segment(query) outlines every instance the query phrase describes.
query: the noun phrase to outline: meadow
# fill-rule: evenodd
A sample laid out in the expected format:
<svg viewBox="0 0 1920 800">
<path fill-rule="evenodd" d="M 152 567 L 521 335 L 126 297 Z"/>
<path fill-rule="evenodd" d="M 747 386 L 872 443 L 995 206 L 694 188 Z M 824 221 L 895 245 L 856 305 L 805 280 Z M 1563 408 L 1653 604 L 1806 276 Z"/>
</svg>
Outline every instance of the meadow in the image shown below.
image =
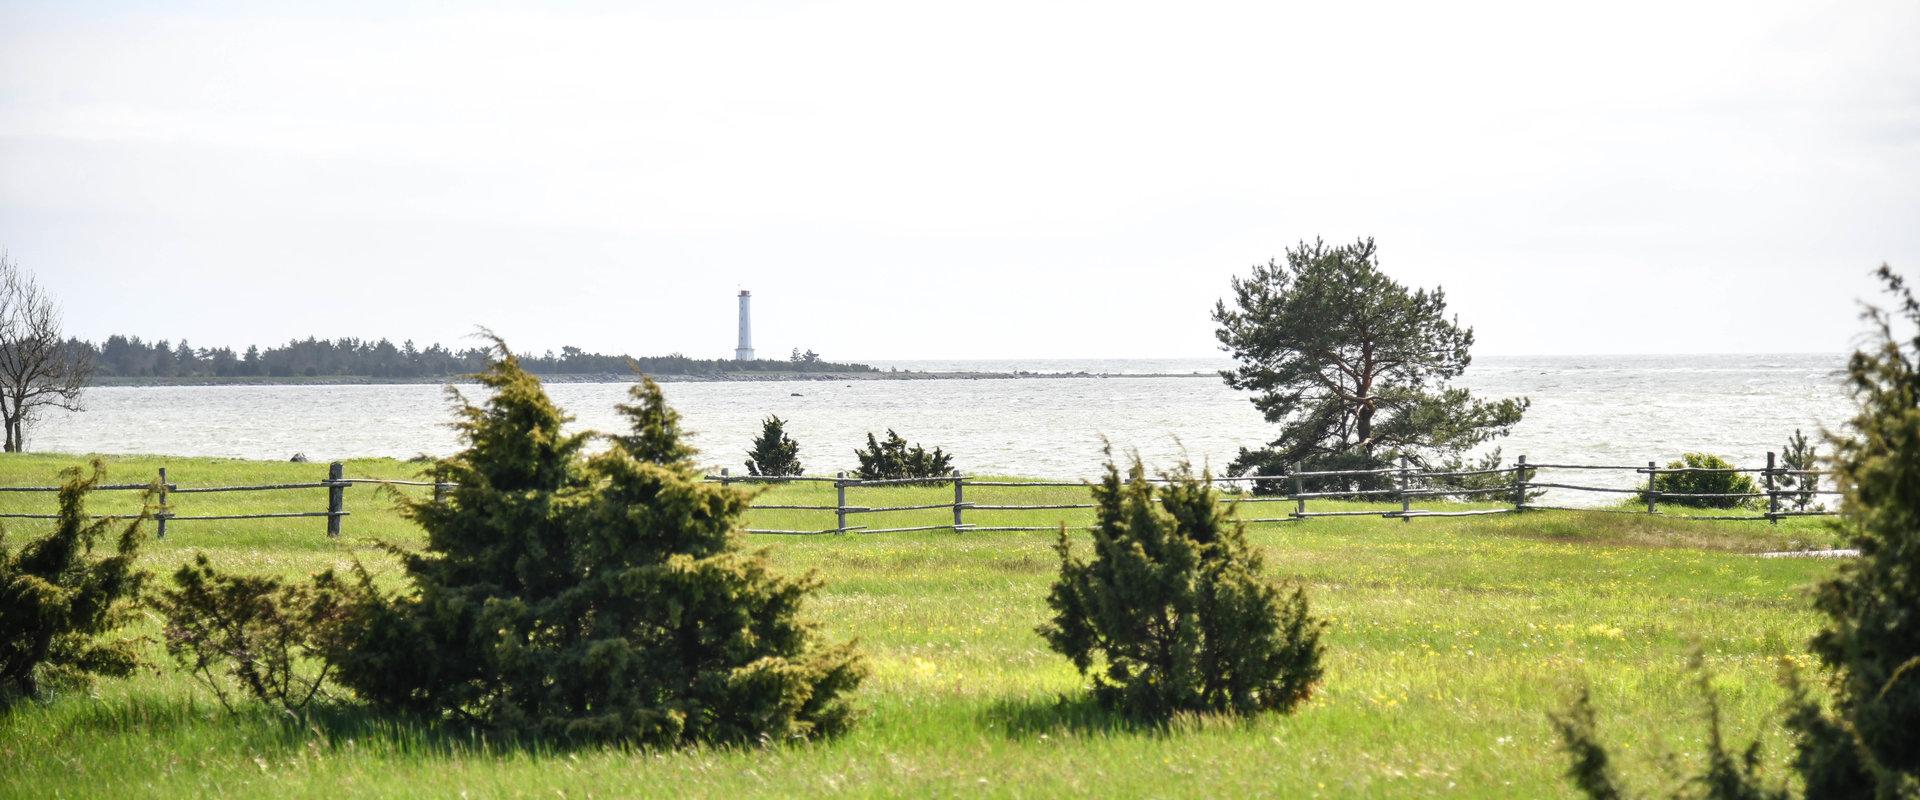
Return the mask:
<svg viewBox="0 0 1920 800">
<path fill-rule="evenodd" d="M 1024 796 L 1571 797 L 1547 715 L 1589 684 L 1627 776 L 1643 787 L 1669 786 L 1701 759 L 1701 705 L 1688 655 L 1701 652 L 1735 741 L 1763 733 L 1769 763 L 1785 763 L 1777 726 L 1782 658 L 1805 664 L 1804 643 L 1818 624 L 1806 590 L 1835 566 L 1829 559 L 1759 559 L 1754 552 L 1831 543 L 1821 521 L 1696 522 L 1604 512 L 1547 512 L 1404 522 L 1359 516 L 1251 526 L 1273 573 L 1305 584 L 1316 612 L 1329 619 L 1327 681 L 1298 714 L 1249 719 L 1186 718 L 1163 730 L 1131 726 L 1083 703 L 1081 678 L 1032 631 L 1047 615 L 1043 597 L 1057 567 L 1053 532 L 943 532 L 749 537 L 785 571 L 815 570 L 826 582 L 808 610 L 830 640 L 857 638 L 873 672 L 857 694 L 865 717 L 847 737 L 797 746 L 659 752 L 498 744 L 451 726 L 377 719 L 341 705 L 298 723 L 252 707 L 230 715 L 148 643 L 149 671 L 15 710 L 0 720 L 0 795 L 12 797 L 285 796 L 465 797 L 788 796 L 804 794 Z M 397 571 L 375 540 L 414 545 L 420 537 L 392 511 L 392 490 L 353 487 L 341 539 L 327 539 L 322 519 L 174 522 L 165 540 L 148 540 L 142 559 L 159 581 L 198 551 L 225 569 L 299 576 L 359 559 L 388 581 Z M 326 465 L 155 457 L 112 457 L 110 481 L 145 482 L 164 464 L 181 487 L 319 480 Z M 173 496 L 178 515 L 324 509 L 324 490 Z M 80 456 L 0 456 L 0 485 L 45 485 Z M 972 503 L 1085 503 L 1085 489 L 968 489 Z M 1088 511 L 968 512 L 982 525 L 1085 525 Z M 861 489 L 849 502 L 878 506 L 947 502 L 950 488 Z M 830 528 L 833 513 L 757 510 L 748 521 L 753 528 Z M 761 503 L 832 504 L 831 486 L 793 485 L 767 490 Z M 950 510 L 873 514 L 857 524 L 895 528 L 951 521 Z M 348 462 L 349 477 L 414 478 L 420 466 L 385 459 Z M 50 512 L 52 495 L 0 493 L 0 512 Z M 137 493 L 98 494 L 95 511 L 123 512 L 137 507 Z M 7 519 L 8 541 L 32 535 L 46 523 Z M 128 633 L 154 638 L 159 626 L 150 617 Z"/>
</svg>

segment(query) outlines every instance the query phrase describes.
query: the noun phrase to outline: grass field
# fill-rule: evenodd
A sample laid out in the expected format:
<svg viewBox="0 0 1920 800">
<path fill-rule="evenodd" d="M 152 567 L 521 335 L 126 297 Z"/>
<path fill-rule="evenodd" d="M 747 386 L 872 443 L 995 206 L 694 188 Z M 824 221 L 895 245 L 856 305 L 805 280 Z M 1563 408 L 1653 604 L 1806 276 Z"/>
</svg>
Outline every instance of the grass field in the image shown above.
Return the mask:
<svg viewBox="0 0 1920 800">
<path fill-rule="evenodd" d="M 1077 704 L 1079 677 L 1032 632 L 1045 615 L 1043 596 L 1057 566 L 1050 533 L 926 533 L 756 538 L 783 570 L 818 570 L 827 584 L 809 609 L 832 639 L 858 638 L 873 670 L 858 696 L 866 718 L 848 737 L 797 747 L 653 753 L 613 749 L 550 751 L 494 746 L 436 727 L 388 723 L 337 710 L 301 727 L 254 709 L 231 717 L 148 646 L 155 670 L 0 717 L 0 795 L 24 797 L 229 796 L 559 797 L 852 795 L 1570 797 L 1545 713 L 1588 682 L 1626 774 L 1645 788 L 1670 785 L 1662 755 L 1697 763 L 1702 729 L 1687 654 L 1698 647 L 1713 673 L 1733 737 L 1767 734 L 1769 759 L 1779 764 L 1777 661 L 1800 656 L 1816 623 L 1805 590 L 1834 567 L 1827 559 L 1755 559 L 1751 551 L 1831 543 L 1820 522 L 1689 522 L 1618 514 L 1542 512 L 1516 516 L 1398 521 L 1361 517 L 1254 526 L 1251 535 L 1276 573 L 1304 581 L 1316 610 L 1331 620 L 1326 684 L 1298 714 L 1243 720 L 1187 718 L 1168 730 L 1132 729 Z M 394 570 L 371 540 L 418 541 L 379 490 L 354 487 L 341 541 L 327 540 L 322 519 L 174 523 L 165 541 L 149 542 L 142 560 L 162 577 L 198 550 L 226 569 L 301 575 L 359 557 L 390 578 Z M 121 456 L 110 461 L 112 481 L 148 481 L 163 463 L 179 486 L 319 480 L 325 465 Z M 322 489 L 237 495 L 175 495 L 176 514 L 325 509 Z M 0 456 L 0 485 L 46 484 L 80 456 Z M 968 489 L 972 503 L 1086 502 L 1084 489 Z M 909 505 L 951 500 L 951 489 L 858 489 L 852 504 Z M 978 524 L 1085 524 L 1087 511 L 968 513 Z M 830 528 L 832 512 L 755 511 L 753 528 Z M 764 503 L 832 504 L 831 486 L 781 486 Z M 412 477 L 418 465 L 371 459 L 347 464 L 350 477 Z M 872 515 L 859 524 L 891 527 L 951 521 L 949 510 Z M 52 495 L 0 494 L 0 512 L 51 511 Z M 32 534 L 40 524 L 9 519 L 9 540 Z M 117 492 L 101 510 L 131 509 L 135 495 Z M 133 633 L 154 635 L 151 619 Z"/>
</svg>

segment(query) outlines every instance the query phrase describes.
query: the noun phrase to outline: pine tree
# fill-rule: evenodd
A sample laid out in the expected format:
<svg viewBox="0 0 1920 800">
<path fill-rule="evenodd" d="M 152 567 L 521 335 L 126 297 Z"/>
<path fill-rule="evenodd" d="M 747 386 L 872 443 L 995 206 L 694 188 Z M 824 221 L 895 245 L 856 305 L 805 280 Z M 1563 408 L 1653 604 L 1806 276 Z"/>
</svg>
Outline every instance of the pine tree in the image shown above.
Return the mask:
<svg viewBox="0 0 1920 800">
<path fill-rule="evenodd" d="M 852 720 L 846 695 L 861 679 L 862 668 L 850 645 L 822 647 L 797 612 L 819 581 L 773 575 L 764 553 L 742 551 L 741 519 L 749 496 L 738 489 L 703 482 L 657 385 L 644 379 L 619 409 L 630 425 L 603 454 L 582 456 L 586 435 L 562 432 L 567 419 L 502 344 L 480 380 L 492 393 L 483 407 L 461 402 L 459 430 L 467 447 L 432 468 L 435 479 L 459 484 L 442 503 L 409 500 L 402 509 L 427 531 L 426 549 L 403 557 L 413 590 L 390 601 L 368 604 L 345 628 L 337 654 L 343 684 L 382 706 L 481 720 L 503 731 L 565 741 L 623 741 L 663 747 L 696 742 L 775 742 L 836 733 Z"/>
<path fill-rule="evenodd" d="M 1249 277 L 1232 279 L 1232 306 L 1223 300 L 1213 310 L 1218 339 L 1239 365 L 1222 374 L 1231 388 L 1253 392 L 1252 402 L 1269 422 L 1280 426 L 1279 436 L 1263 449 L 1243 449 L 1228 470 L 1233 474 L 1279 474 L 1286 471 L 1366 470 L 1390 466 L 1403 456 L 1420 466 L 1463 454 L 1512 430 L 1529 404 L 1524 397 L 1486 402 L 1448 383 L 1461 375 L 1470 363 L 1474 332 L 1449 316 L 1443 290 L 1409 289 L 1381 271 L 1375 243 L 1370 238 L 1335 247 L 1318 240 L 1287 249 L 1284 261 L 1255 266 Z M 1344 479 L 1321 489 L 1331 491 L 1381 488 L 1377 482 Z M 1282 481 L 1260 482 L 1255 488 L 1263 494 L 1281 490 Z"/>
<path fill-rule="evenodd" d="M 1776 482 L 1790 502 L 1793 512 L 1822 511 L 1824 506 L 1815 499 L 1820 485 L 1818 471 L 1820 461 L 1816 447 L 1811 444 L 1803 432 L 1796 428 L 1783 449 L 1780 463 L 1785 471 L 1778 475 Z"/>
<path fill-rule="evenodd" d="M 127 521 L 103 517 L 89 522 L 85 507 L 86 495 L 105 478 L 105 465 L 96 459 L 89 474 L 75 467 L 62 472 L 58 517 L 51 534 L 12 551 L 0 534 L 0 709 L 49 689 L 85 685 L 90 675 L 125 676 L 138 664 L 132 641 L 101 638 L 127 622 L 147 574 L 134 566 L 147 512 Z M 115 525 L 121 526 L 111 555 L 95 556 L 95 546 Z"/>
<path fill-rule="evenodd" d="M 1263 559 L 1245 540 L 1244 528 L 1223 509 L 1207 476 L 1196 477 L 1186 463 L 1168 475 L 1170 483 L 1156 493 L 1137 455 L 1125 480 L 1110 457 L 1104 481 L 1093 487 L 1097 518 L 1090 561 L 1077 559 L 1064 527 L 1057 546 L 1062 570 L 1048 597 L 1054 615 L 1038 632 L 1093 682 L 1094 695 L 1103 705 L 1143 719 L 1161 720 L 1186 711 L 1236 712 L 1288 711 L 1307 698 L 1322 675 L 1320 635 L 1325 624 L 1311 616 L 1303 589 L 1291 590 L 1264 576 Z"/>
<path fill-rule="evenodd" d="M 745 465 L 750 476 L 794 476 L 803 474 L 804 467 L 799 460 L 799 444 L 787 435 L 784 428 L 785 422 L 776 416 L 769 416 L 763 423 L 763 429 L 760 435 L 754 442 Z"/>
</svg>

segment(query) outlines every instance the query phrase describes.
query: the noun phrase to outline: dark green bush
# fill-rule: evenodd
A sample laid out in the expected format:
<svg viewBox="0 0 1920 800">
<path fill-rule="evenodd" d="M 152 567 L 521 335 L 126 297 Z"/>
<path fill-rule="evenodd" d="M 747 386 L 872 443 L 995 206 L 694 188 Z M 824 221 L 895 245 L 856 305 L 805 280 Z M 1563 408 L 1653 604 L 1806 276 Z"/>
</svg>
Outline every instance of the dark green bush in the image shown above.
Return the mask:
<svg viewBox="0 0 1920 800">
<path fill-rule="evenodd" d="M 162 590 L 149 602 L 164 619 L 165 648 L 175 661 L 209 689 L 222 705 L 232 711 L 234 690 L 298 716 L 328 687 L 331 665 L 326 661 L 327 635 L 339 626 L 351 602 L 341 590 L 348 589 L 329 572 L 316 577 L 311 585 L 289 584 L 276 577 L 233 575 L 218 572 L 204 555 L 196 555 L 194 561 L 184 565 L 173 575 L 173 588 Z"/>
<path fill-rule="evenodd" d="M 763 423 L 762 433 L 754 442 L 745 465 L 750 476 L 794 476 L 803 474 L 804 468 L 799 459 L 799 444 L 787 435 L 784 428 L 785 422 L 776 416 L 769 416 Z"/>
<path fill-rule="evenodd" d="M 909 443 L 892 429 L 887 429 L 888 437 L 883 441 L 868 433 L 868 447 L 854 451 L 860 463 L 858 477 L 865 480 L 911 479 L 943 477 L 953 473 L 952 457 L 937 447 L 930 452 L 916 443 L 909 448 Z"/>
<path fill-rule="evenodd" d="M 1858 409 L 1847 428 L 1852 435 L 1831 438 L 1833 482 L 1842 494 L 1840 527 L 1861 556 L 1840 565 L 1836 575 L 1818 587 L 1814 604 L 1828 619 L 1810 645 L 1813 653 L 1829 671 L 1833 699 L 1831 712 L 1809 701 L 1801 704 L 1791 720 L 1800 740 L 1799 764 L 1811 787 L 1816 774 L 1833 785 L 1849 785 L 1863 796 L 1869 787 L 1883 793 L 1898 782 L 1920 797 L 1920 332 L 1896 339 L 1893 316 L 1876 308 L 1869 313 L 1879 344 L 1852 354 L 1847 380 Z M 1884 266 L 1878 273 L 1896 299 L 1900 323 L 1910 332 L 1920 325 L 1920 306 L 1901 278 Z"/>
<path fill-rule="evenodd" d="M 1699 508 L 1730 509 L 1756 506 L 1755 498 L 1741 497 L 1689 497 L 1672 495 L 1713 495 L 1752 494 L 1761 491 L 1746 473 L 1711 470 L 1732 470 L 1735 465 L 1717 456 L 1701 453 L 1686 453 L 1681 460 L 1669 462 L 1665 469 L 1688 469 L 1693 471 L 1659 473 L 1653 482 L 1657 502 Z M 1646 500 L 1647 485 L 1642 484 L 1636 497 L 1638 502 L 1644 504 Z"/>
<path fill-rule="evenodd" d="M 798 610 L 819 582 L 814 577 L 784 578 L 773 573 L 764 552 L 744 551 L 740 524 L 749 496 L 736 488 L 702 482 L 672 412 L 650 379 L 632 389 L 633 403 L 619 407 L 631 425 L 603 454 L 583 456 L 586 435 L 563 433 L 566 418 L 502 345 L 494 362 L 478 378 L 491 394 L 483 406 L 458 400 L 463 451 L 433 465 L 435 480 L 457 484 L 442 503 L 403 500 L 403 511 L 426 530 L 425 550 L 401 554 L 410 588 L 399 596 L 361 604 L 342 629 L 337 656 L 341 682 L 380 707 L 478 720 L 505 732 L 567 742 L 617 741 L 651 745 L 780 742 L 836 733 L 848 726 L 852 715 L 846 696 L 863 675 L 851 645 L 823 647 Z"/>
<path fill-rule="evenodd" d="M 146 511 L 128 521 L 105 518 L 89 521 L 85 508 L 86 495 L 106 477 L 104 462 L 95 460 L 89 473 L 73 467 L 61 472 L 58 518 L 51 534 L 12 551 L 0 532 L 0 709 L 53 689 L 81 687 L 94 675 L 126 676 L 138 665 L 133 641 L 103 639 L 128 620 L 147 573 L 134 567 Z M 95 545 L 115 527 L 120 528 L 111 555 L 95 555 Z"/>
<path fill-rule="evenodd" d="M 1322 674 L 1320 636 L 1324 624 L 1310 615 L 1305 594 L 1265 577 L 1262 559 L 1245 540 L 1243 528 L 1219 502 L 1208 478 L 1195 476 L 1186 463 L 1168 475 L 1173 481 L 1156 492 L 1137 456 L 1125 481 L 1110 459 L 1105 479 L 1093 488 L 1097 513 L 1090 561 L 1077 560 L 1064 527 L 1057 546 L 1062 570 L 1048 597 L 1053 619 L 1037 629 L 1053 649 L 1069 657 L 1082 675 L 1091 677 L 1095 696 L 1103 705 L 1143 719 L 1164 720 L 1179 712 L 1227 712 L 1288 711 L 1307 698 Z"/>
</svg>

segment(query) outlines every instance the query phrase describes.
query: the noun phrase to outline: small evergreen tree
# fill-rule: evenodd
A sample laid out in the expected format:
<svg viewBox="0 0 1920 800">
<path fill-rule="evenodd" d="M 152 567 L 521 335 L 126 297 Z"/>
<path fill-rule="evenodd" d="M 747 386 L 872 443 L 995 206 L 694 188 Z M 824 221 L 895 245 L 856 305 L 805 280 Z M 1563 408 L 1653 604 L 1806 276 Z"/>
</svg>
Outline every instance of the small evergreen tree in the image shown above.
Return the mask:
<svg viewBox="0 0 1920 800">
<path fill-rule="evenodd" d="M 1735 465 L 1717 456 L 1701 453 L 1684 453 L 1682 459 L 1667 463 L 1666 469 L 1686 471 L 1660 472 L 1650 484 L 1659 494 L 1657 501 L 1688 507 L 1726 509 L 1747 507 L 1753 504 L 1753 498 L 1741 497 L 1683 496 L 1688 495 L 1735 495 L 1760 493 L 1759 489 L 1748 475 L 1731 471 Z M 1640 504 L 1646 501 L 1647 485 L 1643 484 L 1635 496 Z"/>
<path fill-rule="evenodd" d="M 403 511 L 428 533 L 425 551 L 402 554 L 412 590 L 399 597 L 367 604 L 343 627 L 338 654 L 342 682 L 378 705 L 481 720 L 501 730 L 566 741 L 621 741 L 662 747 L 699 742 L 775 742 L 838 733 L 852 720 L 846 696 L 863 675 L 851 645 L 824 648 L 797 613 L 819 581 L 777 577 L 763 552 L 743 552 L 740 524 L 749 496 L 738 489 L 703 482 L 657 385 L 644 378 L 620 410 L 630 425 L 603 454 L 583 458 L 584 435 L 562 433 L 566 418 L 503 345 L 480 379 L 492 394 L 483 407 L 460 402 L 459 430 L 467 447 L 433 467 L 434 479 L 458 484 L 443 503 L 403 501 Z"/>
<path fill-rule="evenodd" d="M 910 447 L 906 439 L 889 428 L 887 440 L 878 440 L 870 431 L 867 447 L 854 451 L 860 465 L 857 475 L 864 480 L 910 479 L 942 477 L 953 473 L 952 456 L 937 447 L 929 452 L 916 443 Z"/>
<path fill-rule="evenodd" d="M 1482 473 L 1461 475 L 1445 475 L 1428 479 L 1429 488 L 1437 491 L 1458 490 L 1458 494 L 1444 495 L 1454 500 L 1464 502 L 1505 501 L 1512 497 L 1511 491 L 1501 492 L 1502 489 L 1511 489 L 1517 483 L 1514 471 L 1499 472 L 1503 463 L 1502 450 L 1496 447 L 1478 458 L 1470 460 L 1458 454 L 1431 466 L 1439 473 Z M 1545 494 L 1544 490 L 1527 490 L 1527 500 L 1537 499 Z M 1536 470 L 1528 468 L 1525 480 L 1531 481 Z"/>
<path fill-rule="evenodd" d="M 1782 495 L 1789 500 L 1791 509 L 1797 512 L 1820 511 L 1825 507 L 1816 500 L 1820 484 L 1818 473 L 1819 457 L 1816 448 L 1800 430 L 1796 429 L 1783 448 L 1781 459 L 1782 472 L 1777 475 L 1776 484 L 1783 490 L 1788 490 Z"/>
<path fill-rule="evenodd" d="M 802 475 L 804 468 L 799 459 L 799 444 L 787 435 L 784 428 L 785 422 L 776 416 L 769 416 L 763 423 L 763 429 L 748 454 L 746 467 L 750 476 L 789 476 Z"/>
<path fill-rule="evenodd" d="M 1103 482 L 1093 487 L 1097 513 L 1091 560 L 1076 559 L 1064 526 L 1057 546 L 1062 570 L 1048 597 L 1054 617 L 1038 629 L 1051 647 L 1069 658 L 1082 675 L 1092 678 L 1095 697 L 1104 705 L 1144 719 L 1163 720 L 1178 712 L 1229 712 L 1288 711 L 1307 698 L 1322 675 L 1320 635 L 1325 624 L 1310 615 L 1304 590 L 1286 587 L 1265 577 L 1262 559 L 1245 540 L 1243 527 L 1221 507 L 1209 477 L 1196 477 L 1186 463 L 1167 476 L 1173 480 L 1156 493 L 1137 455 L 1125 480 L 1110 457 Z"/>
<path fill-rule="evenodd" d="M 92 675 L 125 676 L 138 664 L 133 641 L 102 639 L 127 621 L 147 574 L 134 566 L 147 511 L 127 521 L 104 517 L 90 522 L 84 506 L 87 494 L 102 482 L 106 473 L 103 461 L 95 460 L 89 473 L 73 467 L 62 472 L 58 517 L 51 534 L 12 551 L 0 532 L 0 710 L 50 689 L 84 686 Z M 119 531 L 110 555 L 95 555 L 96 544 L 117 525 Z"/>
</svg>

